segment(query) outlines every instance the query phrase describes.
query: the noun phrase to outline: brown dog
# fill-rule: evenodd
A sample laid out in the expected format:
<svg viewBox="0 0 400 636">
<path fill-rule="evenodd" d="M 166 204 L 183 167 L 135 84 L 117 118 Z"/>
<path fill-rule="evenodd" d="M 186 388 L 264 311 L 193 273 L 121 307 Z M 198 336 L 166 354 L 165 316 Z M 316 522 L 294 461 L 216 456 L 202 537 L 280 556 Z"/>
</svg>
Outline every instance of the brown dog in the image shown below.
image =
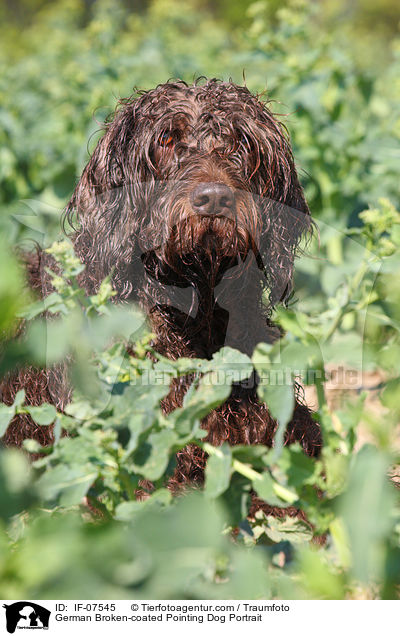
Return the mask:
<svg viewBox="0 0 400 636">
<path fill-rule="evenodd" d="M 173 360 L 182 356 L 209 358 L 226 344 L 250 354 L 258 341 L 272 342 L 279 334 L 268 319 L 274 304 L 285 301 L 291 292 L 294 254 L 301 238 L 311 227 L 310 214 L 298 179 L 286 131 L 265 104 L 243 87 L 214 80 L 188 85 L 183 81 L 169 82 L 120 102 L 81 177 L 66 211 L 65 222 L 71 224 L 74 247 L 86 268 L 81 282 L 89 294 L 95 293 L 104 277 L 111 273 L 119 301 L 138 301 L 148 314 L 155 336 L 154 349 Z M 272 444 L 277 425 L 256 395 L 257 378 L 252 383 L 234 384 L 228 401 L 205 418 L 203 425 L 212 444 Z M 54 399 L 48 392 L 49 374 L 57 374 L 57 370 L 44 371 L 24 370 L 2 384 L 2 400 L 10 404 L 17 389 L 25 388 L 29 404 L 53 401 L 61 410 L 68 398 L 68 391 Z M 284 442 L 300 441 L 307 455 L 317 455 L 321 445 L 320 430 L 305 406 L 297 402 Z M 201 482 L 206 458 L 199 448 L 191 446 L 177 454 L 177 468 L 169 486 L 176 488 L 187 482 Z M 35 437 L 43 443 L 43 432 L 27 415 L 17 417 L 10 426 L 4 442 L 17 443 L 26 436 Z M 163 405 L 166 413 L 181 405 L 189 380 L 176 381 Z M 31 284 L 36 287 L 40 272 L 40 254 L 29 261 Z"/>
</svg>

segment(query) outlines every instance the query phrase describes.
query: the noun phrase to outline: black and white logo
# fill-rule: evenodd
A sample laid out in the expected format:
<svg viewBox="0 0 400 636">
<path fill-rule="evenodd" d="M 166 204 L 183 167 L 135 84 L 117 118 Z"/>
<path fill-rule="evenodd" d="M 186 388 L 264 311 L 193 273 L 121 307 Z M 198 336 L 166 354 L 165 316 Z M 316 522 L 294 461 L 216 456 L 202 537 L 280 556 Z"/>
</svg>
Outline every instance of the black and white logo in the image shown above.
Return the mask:
<svg viewBox="0 0 400 636">
<path fill-rule="evenodd" d="M 9 605 L 5 604 L 3 606 L 6 611 L 6 626 L 8 633 L 13 634 L 16 629 L 48 629 L 49 619 L 51 612 L 45 608 L 37 604 L 30 601 L 20 601 Z"/>
</svg>

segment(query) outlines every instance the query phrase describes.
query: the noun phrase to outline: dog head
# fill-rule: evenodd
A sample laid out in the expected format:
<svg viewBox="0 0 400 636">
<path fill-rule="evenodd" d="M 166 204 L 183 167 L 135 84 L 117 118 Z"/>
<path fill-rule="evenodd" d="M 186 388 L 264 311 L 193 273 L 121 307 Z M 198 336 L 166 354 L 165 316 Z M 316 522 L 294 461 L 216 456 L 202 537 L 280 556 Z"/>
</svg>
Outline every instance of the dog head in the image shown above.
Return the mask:
<svg viewBox="0 0 400 636">
<path fill-rule="evenodd" d="M 170 82 L 121 101 L 113 117 L 106 123 L 105 131 L 84 171 L 66 211 L 66 218 L 75 227 L 73 237 L 76 249 L 86 266 L 86 285 L 92 293 L 104 277 L 113 270 L 113 283 L 120 299 L 133 298 L 139 284 L 137 263 L 141 262 L 147 275 L 164 283 L 181 286 L 193 285 L 212 276 L 214 283 L 229 269 L 253 252 L 262 281 L 269 290 L 271 305 L 286 299 L 291 288 L 294 253 L 302 236 L 311 227 L 309 211 L 298 179 L 286 131 L 263 102 L 244 88 L 231 83 L 212 80 L 188 85 L 182 81 Z"/>
</svg>

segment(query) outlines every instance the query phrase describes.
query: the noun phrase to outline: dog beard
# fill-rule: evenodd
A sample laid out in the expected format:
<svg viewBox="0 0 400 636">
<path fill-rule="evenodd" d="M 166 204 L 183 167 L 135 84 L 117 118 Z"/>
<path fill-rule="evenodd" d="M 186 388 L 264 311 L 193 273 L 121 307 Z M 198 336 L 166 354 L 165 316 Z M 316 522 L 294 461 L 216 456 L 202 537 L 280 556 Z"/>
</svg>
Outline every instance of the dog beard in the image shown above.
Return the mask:
<svg viewBox="0 0 400 636">
<path fill-rule="evenodd" d="M 212 215 L 191 215 L 173 227 L 165 250 L 169 254 L 176 253 L 183 263 L 194 264 L 192 260 L 204 260 L 207 265 L 211 265 L 222 260 L 246 255 L 252 240 L 246 229 L 238 226 L 237 222 L 224 216 Z"/>
<path fill-rule="evenodd" d="M 172 227 L 169 235 L 164 245 L 143 255 L 142 260 L 147 273 L 154 279 L 161 283 L 176 285 L 181 287 L 199 285 L 216 286 L 226 271 L 237 264 L 240 258 L 243 262 L 255 243 L 246 228 L 239 226 L 236 221 L 222 216 L 191 215 Z"/>
</svg>

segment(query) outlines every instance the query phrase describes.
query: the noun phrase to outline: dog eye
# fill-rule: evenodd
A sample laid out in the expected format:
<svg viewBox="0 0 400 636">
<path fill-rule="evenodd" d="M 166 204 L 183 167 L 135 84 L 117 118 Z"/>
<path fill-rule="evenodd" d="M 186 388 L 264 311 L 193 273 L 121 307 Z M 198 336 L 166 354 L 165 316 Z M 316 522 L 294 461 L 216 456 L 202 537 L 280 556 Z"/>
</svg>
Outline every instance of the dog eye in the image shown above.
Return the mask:
<svg viewBox="0 0 400 636">
<path fill-rule="evenodd" d="M 172 131 L 164 131 L 160 136 L 158 142 L 162 147 L 171 147 L 174 143 L 174 138 L 171 132 Z"/>
</svg>

